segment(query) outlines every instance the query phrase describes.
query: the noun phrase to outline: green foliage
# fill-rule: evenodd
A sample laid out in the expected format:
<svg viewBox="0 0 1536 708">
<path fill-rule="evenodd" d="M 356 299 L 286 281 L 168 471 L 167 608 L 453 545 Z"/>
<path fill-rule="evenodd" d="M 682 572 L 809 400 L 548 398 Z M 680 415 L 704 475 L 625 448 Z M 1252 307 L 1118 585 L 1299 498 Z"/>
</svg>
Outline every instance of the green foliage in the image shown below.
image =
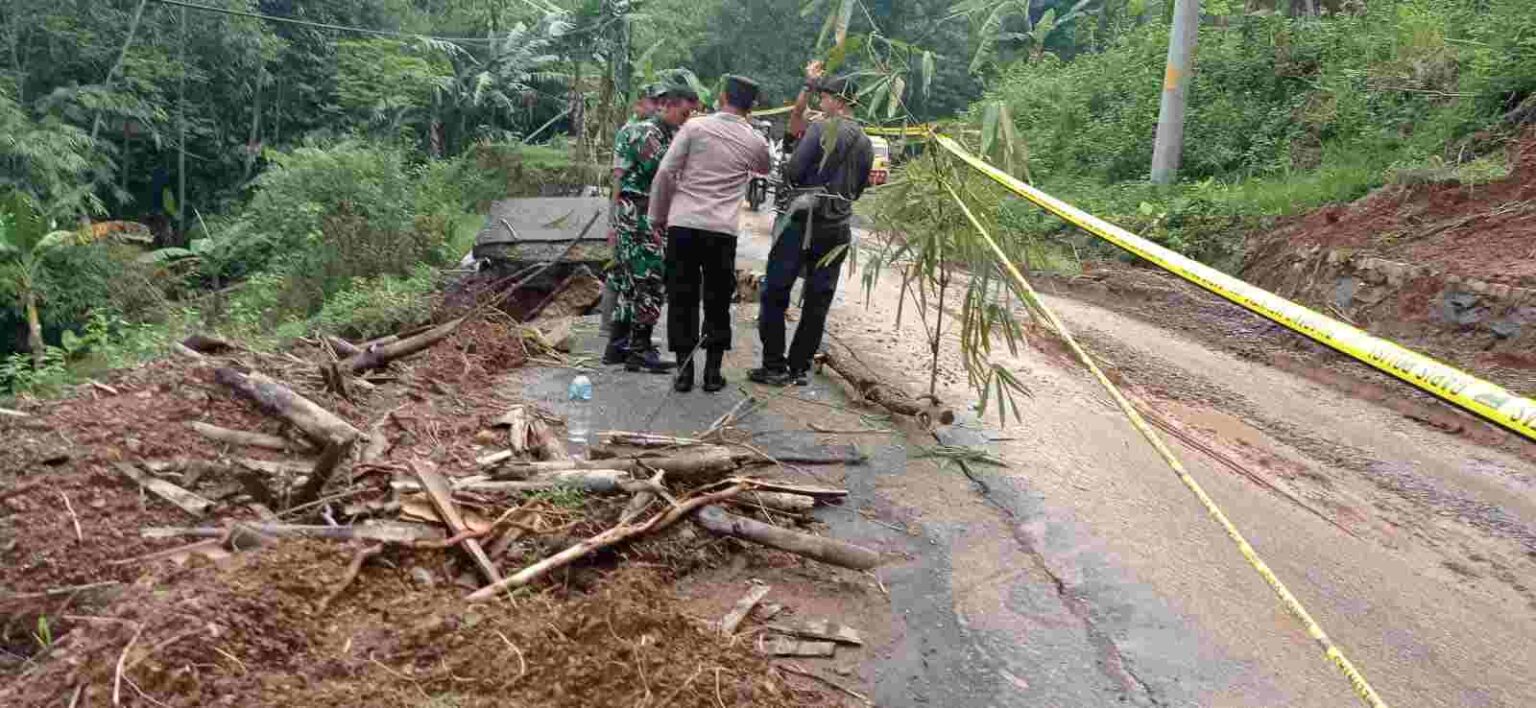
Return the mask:
<svg viewBox="0 0 1536 708">
<path fill-rule="evenodd" d="M 1207 21 L 1200 30 L 1196 71 L 1192 78 L 1179 185 L 1161 189 L 1145 183 L 1153 145 L 1168 32 L 1167 25 L 1108 15 L 1093 39 L 1101 51 L 1051 52 L 1001 68 L 987 99 L 972 106 L 971 118 L 981 124 L 984 149 L 997 144 L 999 105 L 1010 108 L 1020 144 L 1028 147 L 1028 169 L 1046 191 L 1185 253 L 1217 265 L 1236 266 L 1244 233 L 1256 227 L 1262 217 L 1295 213 L 1321 204 L 1353 199 L 1390 180 L 1449 179 L 1474 183 L 1503 175 L 1499 158 L 1462 152 L 1460 139 L 1489 125 L 1536 88 L 1536 5 L 1515 0 L 1474 1 L 1384 0 L 1320 18 L 1289 18 L 1276 14 L 1219 13 L 1206 6 Z M 1020 212 L 1011 225 L 1040 237 L 1071 232 L 1054 218 L 1004 206 L 1003 213 Z M 1003 166 L 1006 156 L 989 149 L 988 158 Z"/>
<path fill-rule="evenodd" d="M 386 39 L 344 40 L 337 44 L 337 96 L 342 107 L 357 114 L 369 123 L 383 125 L 396 130 L 411 112 L 426 108 L 433 102 L 434 94 L 453 85 L 453 66 L 442 52 L 431 46 L 402 44 L 398 41 Z"/>
<path fill-rule="evenodd" d="M 0 85 L 0 167 L 0 191 L 16 190 L 28 194 L 46 217 L 65 218 L 101 212 L 101 202 L 92 189 L 88 174 L 100 165 L 101 157 L 94 152 L 94 144 L 86 132 L 60 119 L 57 115 L 47 114 L 35 119 L 22 110 L 9 92 Z"/>
<path fill-rule="evenodd" d="M 440 285 L 437 271 L 427 265 L 419 265 L 406 277 L 387 275 L 370 278 L 358 278 L 327 298 L 322 308 L 311 320 L 312 329 L 355 339 L 369 339 L 387 335 L 428 320 L 436 301 L 435 295 Z"/>
</svg>

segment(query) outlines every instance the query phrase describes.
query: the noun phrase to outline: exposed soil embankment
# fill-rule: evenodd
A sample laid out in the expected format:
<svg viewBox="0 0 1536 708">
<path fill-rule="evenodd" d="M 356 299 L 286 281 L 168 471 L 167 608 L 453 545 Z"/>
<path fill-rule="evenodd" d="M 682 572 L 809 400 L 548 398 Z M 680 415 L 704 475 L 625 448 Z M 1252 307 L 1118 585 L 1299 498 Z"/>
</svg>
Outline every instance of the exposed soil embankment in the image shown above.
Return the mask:
<svg viewBox="0 0 1536 708">
<path fill-rule="evenodd" d="M 1271 233 L 1249 239 L 1242 277 L 1251 282 L 1529 395 L 1536 391 L 1536 135 L 1528 134 L 1508 145 L 1509 177 L 1488 184 L 1435 183 L 1388 186 L 1353 204 L 1326 207 L 1296 220 Z"/>
</svg>

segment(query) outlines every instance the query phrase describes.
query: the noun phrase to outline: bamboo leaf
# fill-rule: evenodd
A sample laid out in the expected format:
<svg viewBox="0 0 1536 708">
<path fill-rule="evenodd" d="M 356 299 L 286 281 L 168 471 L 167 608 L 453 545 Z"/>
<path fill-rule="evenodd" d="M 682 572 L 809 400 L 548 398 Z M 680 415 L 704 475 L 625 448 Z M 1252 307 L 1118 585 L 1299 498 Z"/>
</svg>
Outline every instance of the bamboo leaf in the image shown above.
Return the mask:
<svg viewBox="0 0 1536 708">
<path fill-rule="evenodd" d="M 980 151 L 983 156 L 991 155 L 997 140 L 1000 109 L 1000 102 L 993 101 L 985 104 L 983 108 L 981 132 L 981 142 Z"/>
<path fill-rule="evenodd" d="M 897 75 L 891 79 L 891 87 L 889 93 L 889 102 L 887 112 L 887 119 L 893 119 L 898 112 L 902 104 L 902 100 L 906 86 L 904 77 Z"/>
</svg>

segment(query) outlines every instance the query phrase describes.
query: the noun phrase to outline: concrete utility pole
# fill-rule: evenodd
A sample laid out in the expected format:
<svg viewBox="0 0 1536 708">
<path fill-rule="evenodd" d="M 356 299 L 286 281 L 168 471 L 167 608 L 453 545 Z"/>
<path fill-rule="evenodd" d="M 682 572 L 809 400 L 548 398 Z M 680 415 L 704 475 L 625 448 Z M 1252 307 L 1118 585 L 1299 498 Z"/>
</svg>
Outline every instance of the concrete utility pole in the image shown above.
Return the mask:
<svg viewBox="0 0 1536 708">
<path fill-rule="evenodd" d="M 1170 40 L 1151 170 L 1151 181 L 1156 184 L 1171 184 L 1175 179 L 1182 154 L 1186 99 L 1198 34 L 1199 12 L 1199 0 L 1175 0 Z"/>
</svg>

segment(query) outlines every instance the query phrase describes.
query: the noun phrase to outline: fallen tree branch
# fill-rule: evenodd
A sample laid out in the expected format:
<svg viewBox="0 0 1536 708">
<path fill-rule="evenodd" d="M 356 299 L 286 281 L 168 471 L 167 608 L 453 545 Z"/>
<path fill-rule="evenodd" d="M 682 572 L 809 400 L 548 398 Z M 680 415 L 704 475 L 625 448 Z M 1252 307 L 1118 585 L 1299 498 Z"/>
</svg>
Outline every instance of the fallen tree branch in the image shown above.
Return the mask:
<svg viewBox="0 0 1536 708">
<path fill-rule="evenodd" d="M 483 601 L 491 599 L 502 590 L 526 585 L 548 573 L 602 549 L 621 543 L 642 535 L 663 530 L 701 507 L 728 499 L 748 489 L 748 484 L 737 484 L 721 491 L 702 495 L 682 502 L 677 506 L 659 514 L 644 524 L 614 527 L 527 567 L 515 574 L 478 590 L 466 597 L 471 601 Z"/>
<path fill-rule="evenodd" d="M 881 406 L 894 413 L 916 418 L 921 422 L 935 422 L 948 425 L 954 421 L 954 411 L 935 402 L 926 404 L 897 387 L 886 384 L 862 371 L 832 351 L 828 351 L 819 355 L 822 360 L 852 386 L 860 398 Z"/>
<path fill-rule="evenodd" d="M 198 334 L 193 334 L 182 340 L 180 344 L 190 350 L 203 354 L 217 354 L 238 349 L 239 347 L 224 339 Z"/>
<path fill-rule="evenodd" d="M 442 529 L 433 525 L 397 522 L 348 526 L 303 525 L 271 523 L 242 523 L 229 528 L 219 527 L 146 527 L 140 530 L 141 537 L 148 538 L 196 537 L 209 538 L 219 538 L 240 530 L 264 536 L 277 537 L 310 538 L 333 540 L 371 540 L 392 543 L 439 540 L 447 537 Z"/>
<path fill-rule="evenodd" d="M 230 429 L 196 421 L 187 423 L 190 428 L 201 435 L 214 441 L 281 451 L 305 450 L 312 449 L 307 445 L 301 445 L 283 437 L 248 431 Z"/>
<path fill-rule="evenodd" d="M 254 402 L 267 413 L 290 422 L 318 444 L 333 443 L 348 444 L 362 434 L 349 423 L 294 391 L 287 386 L 258 372 L 242 373 L 230 368 L 220 368 L 215 371 L 215 380 L 235 391 L 238 395 Z"/>
<path fill-rule="evenodd" d="M 172 483 L 152 476 L 128 463 L 114 462 L 114 466 L 119 472 L 144 488 L 193 516 L 202 516 L 215 504 L 211 501 Z"/>
<path fill-rule="evenodd" d="M 290 501 L 294 505 L 306 505 L 316 500 L 339 464 L 350 451 L 353 441 L 349 440 L 344 442 L 334 442 L 327 444 L 309 475 L 308 479 Z"/>
<path fill-rule="evenodd" d="M 712 533 L 747 540 L 834 565 L 857 570 L 865 570 L 878 566 L 882 560 L 877 552 L 855 545 L 831 539 L 773 526 L 756 520 L 730 514 L 720 507 L 711 506 L 703 509 L 695 516 L 695 522 Z"/>
<path fill-rule="evenodd" d="M 460 317 L 425 332 L 384 345 L 372 345 L 362 352 L 345 360 L 340 368 L 347 369 L 354 375 L 370 369 L 380 368 L 392 361 L 426 349 L 434 345 L 454 332 L 466 318 Z"/>
<path fill-rule="evenodd" d="M 488 475 L 493 479 L 525 479 L 534 476 L 575 470 L 594 469 L 620 470 L 636 475 L 656 470 L 666 471 L 671 480 L 690 486 L 716 481 L 738 468 L 739 457 L 726 447 L 708 446 L 685 450 L 678 454 L 665 456 L 592 460 L 557 460 L 546 462 L 516 462 L 503 464 Z"/>
</svg>

